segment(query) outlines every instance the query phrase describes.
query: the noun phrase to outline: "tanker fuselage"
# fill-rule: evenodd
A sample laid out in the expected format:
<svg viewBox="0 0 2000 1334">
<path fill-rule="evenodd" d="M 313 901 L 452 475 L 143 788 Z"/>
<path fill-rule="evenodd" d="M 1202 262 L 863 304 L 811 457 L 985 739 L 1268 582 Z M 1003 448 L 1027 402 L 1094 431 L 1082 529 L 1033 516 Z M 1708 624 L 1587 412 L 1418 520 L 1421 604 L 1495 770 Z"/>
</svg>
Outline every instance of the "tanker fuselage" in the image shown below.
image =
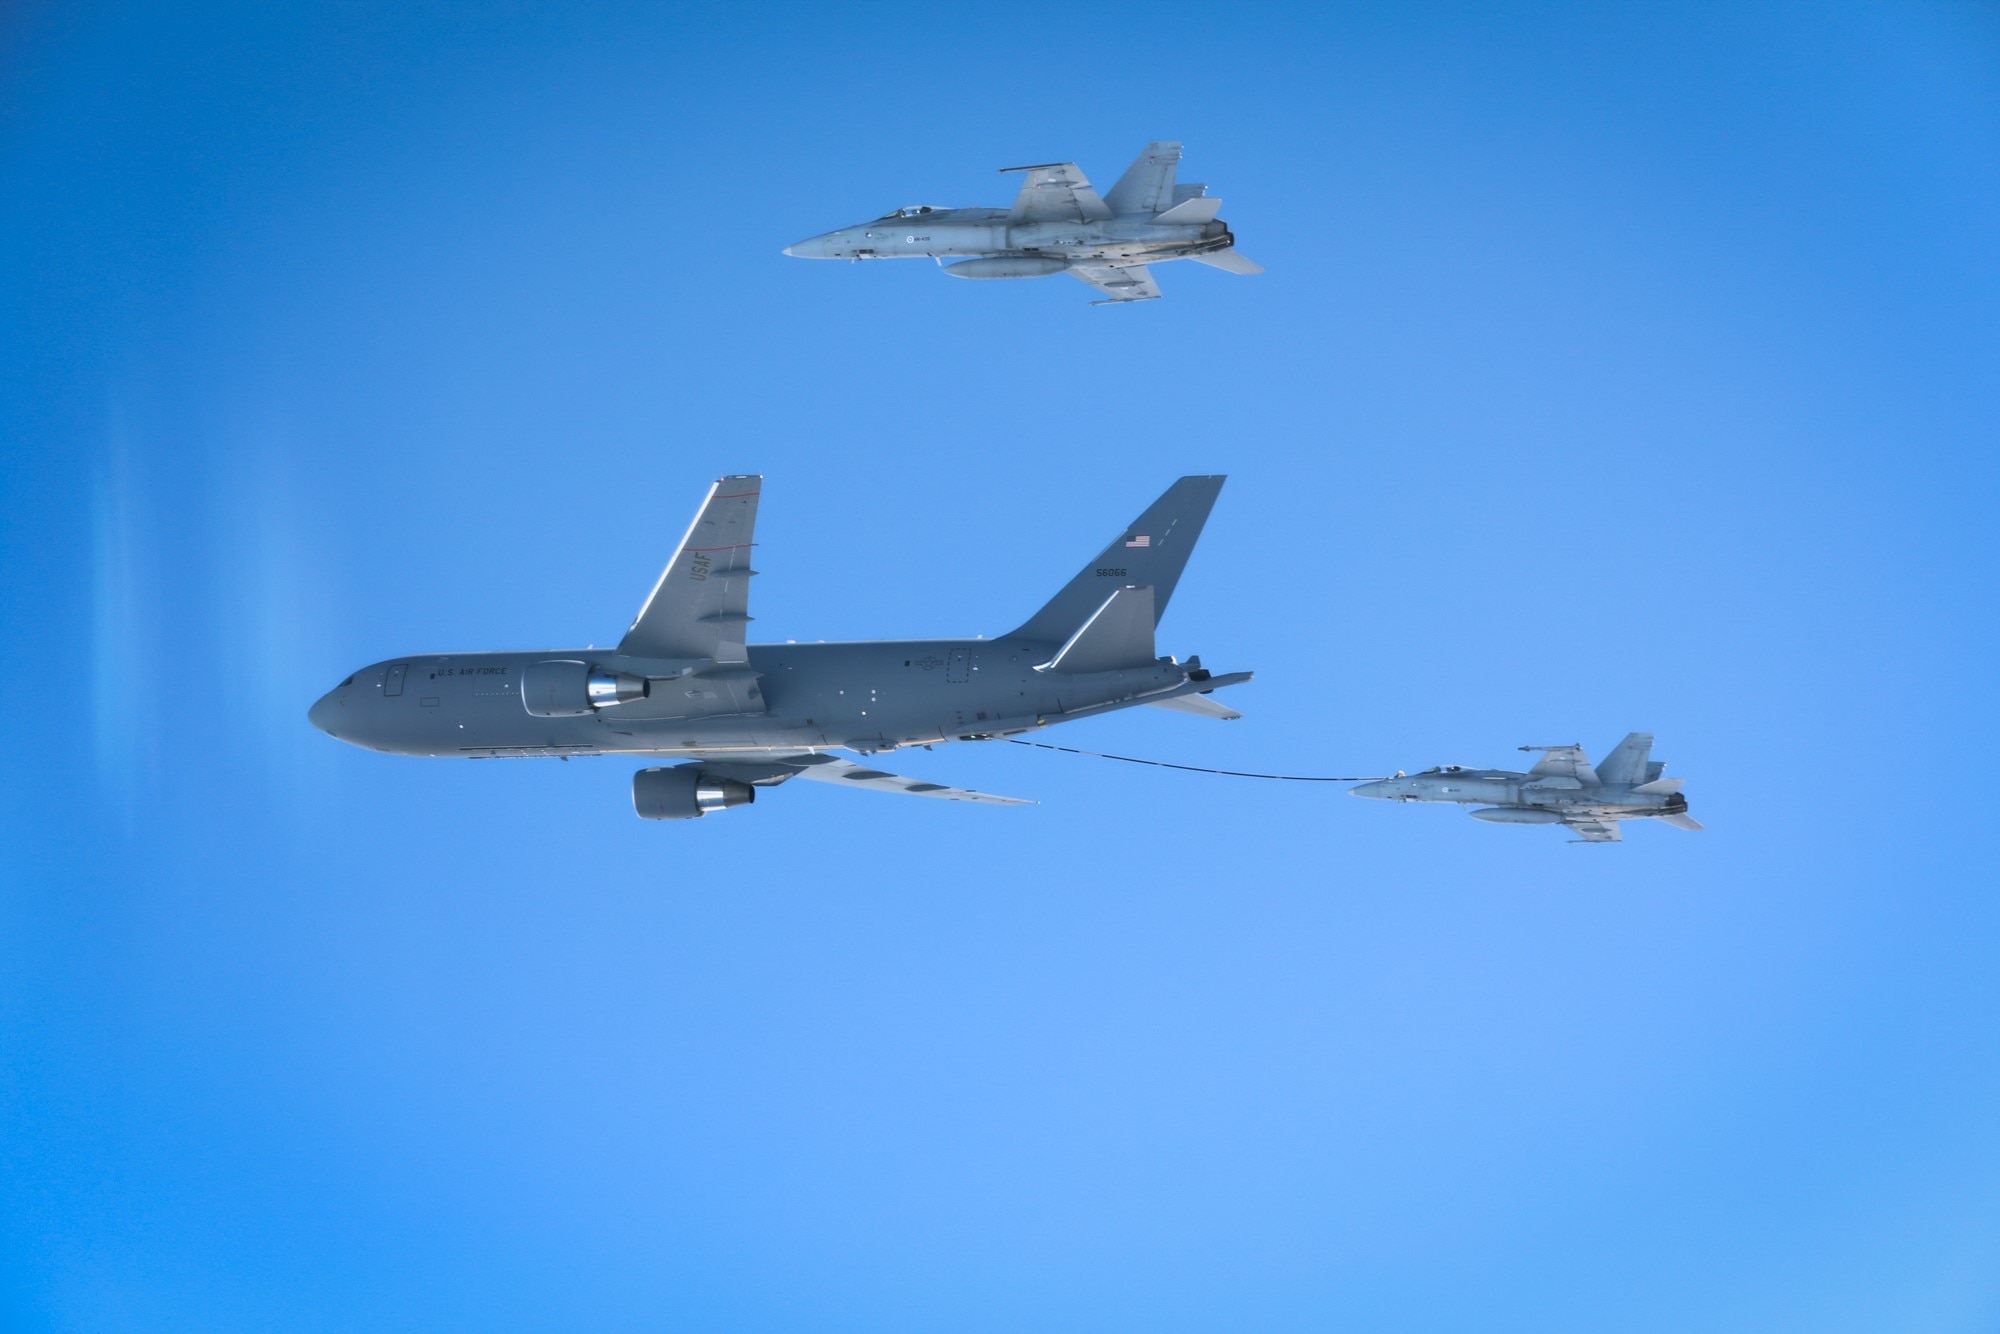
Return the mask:
<svg viewBox="0 0 2000 1334">
<path fill-rule="evenodd" d="M 1039 671 L 1060 646 L 999 639 L 752 645 L 746 666 L 723 669 L 631 659 L 599 650 L 438 655 L 381 662 L 356 673 L 321 699 L 310 712 L 312 724 L 346 742 L 395 754 L 440 757 L 560 756 L 619 753 L 711 757 L 762 751 L 843 748 L 867 752 L 1029 731 L 1063 720 L 1129 706 L 1199 685 L 1201 676 L 1165 657 L 1141 668 L 1082 674 Z"/>
</svg>

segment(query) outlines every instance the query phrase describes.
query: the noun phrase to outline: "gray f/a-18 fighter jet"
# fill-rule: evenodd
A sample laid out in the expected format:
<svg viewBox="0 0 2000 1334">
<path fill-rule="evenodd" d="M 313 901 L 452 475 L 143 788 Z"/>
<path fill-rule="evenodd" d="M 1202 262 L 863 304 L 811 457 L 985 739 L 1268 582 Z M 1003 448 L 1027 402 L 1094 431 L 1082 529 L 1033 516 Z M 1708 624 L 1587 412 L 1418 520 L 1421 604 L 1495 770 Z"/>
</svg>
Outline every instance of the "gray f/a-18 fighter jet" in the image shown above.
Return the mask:
<svg viewBox="0 0 2000 1334">
<path fill-rule="evenodd" d="M 1073 162 L 1000 169 L 1026 174 L 1012 209 L 910 206 L 867 222 L 800 241 L 783 252 L 796 258 L 851 259 L 936 258 L 951 276 L 973 279 L 1015 279 L 1069 273 L 1103 292 L 1099 305 L 1156 299 L 1161 295 L 1147 264 L 1187 258 L 1237 274 L 1260 274 L 1263 269 L 1233 250 L 1235 237 L 1217 216 L 1221 200 L 1205 196 L 1206 185 L 1174 183 L 1182 144 L 1150 143 L 1107 194 L 1099 196 Z"/>
<path fill-rule="evenodd" d="M 1542 751 L 1542 759 L 1527 773 L 1445 766 L 1362 785 L 1350 790 L 1354 796 L 1401 801 L 1446 802 L 1482 807 L 1468 812 L 1477 819 L 1510 824 L 1562 824 L 1579 836 L 1576 842 L 1620 842 L 1619 821 L 1649 817 L 1688 831 L 1703 827 L 1688 815 L 1682 779 L 1664 777 L 1664 764 L 1649 760 L 1653 735 L 1631 732 L 1601 764 L 1593 767 L 1579 746 L 1521 747 L 1524 751 Z"/>
<path fill-rule="evenodd" d="M 1015 735 L 1074 719 L 1143 704 L 1225 720 L 1239 716 L 1207 695 L 1252 678 L 1248 672 L 1220 676 L 1155 651 L 1155 631 L 1225 478 L 1193 475 L 1177 481 L 1025 623 L 997 639 L 747 644 L 748 596 L 761 477 L 732 475 L 718 481 L 617 648 L 400 657 L 358 670 L 311 707 L 309 722 L 340 741 L 398 755 L 471 758 L 621 754 L 681 757 L 686 763 L 637 772 L 632 800 L 643 819 L 687 819 L 751 802 L 759 789 L 800 777 L 851 787 L 973 802 L 1028 803 L 896 776 L 828 753 L 839 748 L 870 755 L 907 746 Z"/>
</svg>

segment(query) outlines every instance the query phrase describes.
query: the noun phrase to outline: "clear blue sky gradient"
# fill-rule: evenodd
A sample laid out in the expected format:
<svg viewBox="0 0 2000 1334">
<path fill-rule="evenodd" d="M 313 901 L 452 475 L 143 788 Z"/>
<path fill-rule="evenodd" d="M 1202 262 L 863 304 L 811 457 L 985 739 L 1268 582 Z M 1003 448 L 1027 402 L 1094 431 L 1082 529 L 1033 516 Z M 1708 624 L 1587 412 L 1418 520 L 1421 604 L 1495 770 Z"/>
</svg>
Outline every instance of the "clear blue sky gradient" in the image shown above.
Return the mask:
<svg viewBox="0 0 2000 1334">
<path fill-rule="evenodd" d="M 2000 19 L 1987 4 L 1164 6 L 1029 11 L 637 6 L 32 5 L 0 18 L 0 675 L 8 702 L 0 818 L 0 1325 L 25 1330 L 443 1329 L 1988 1331 L 2000 1326 L 2000 878 L 1993 869 L 2000 292 Z M 765 473 L 755 628 L 769 639 L 994 634 L 1019 621 L 1175 475 L 1232 476 L 1163 628 L 1163 649 L 1258 673 L 1227 726 L 1146 709 L 1058 730 L 1052 741 L 1233 768 L 1372 774 L 1651 729 L 1708 833 L 1639 826 L 1615 849 L 1297 786 L 1205 779 L 989 744 L 897 756 L 903 772 L 1041 800 L 1000 811 L 793 786 L 726 818 L 654 827 L 629 812 L 629 762 L 420 763 L 341 747 L 307 728 L 306 706 L 356 665 L 400 654 L 615 640 L 714 475 Z M 1094 310 L 1081 283 L 956 284 L 926 265 L 805 264 L 780 247 L 904 203 L 1004 203 L 1003 164 L 1073 158 L 1104 185 L 1152 138 L 1179 138 L 1265 277 L 1163 266 L 1164 302 Z"/>
</svg>

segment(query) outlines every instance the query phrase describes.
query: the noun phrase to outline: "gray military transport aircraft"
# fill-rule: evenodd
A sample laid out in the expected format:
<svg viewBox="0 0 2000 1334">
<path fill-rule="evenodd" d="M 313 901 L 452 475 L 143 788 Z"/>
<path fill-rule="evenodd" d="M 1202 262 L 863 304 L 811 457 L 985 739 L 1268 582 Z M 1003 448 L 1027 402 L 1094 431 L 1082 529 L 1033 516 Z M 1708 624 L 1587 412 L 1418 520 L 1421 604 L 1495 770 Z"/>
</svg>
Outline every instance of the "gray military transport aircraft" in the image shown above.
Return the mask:
<svg viewBox="0 0 2000 1334">
<path fill-rule="evenodd" d="M 753 801 L 758 790 L 799 777 L 870 790 L 997 804 L 1031 803 L 901 777 L 826 753 L 839 748 L 870 755 L 906 746 L 1017 735 L 1073 719 L 1144 704 L 1223 720 L 1241 716 L 1207 697 L 1211 691 L 1251 680 L 1249 671 L 1220 676 L 1155 652 L 1155 631 L 1225 478 L 1193 475 L 1178 480 L 1031 618 L 999 639 L 745 644 L 760 476 L 729 476 L 712 486 L 688 532 L 617 648 L 401 657 L 360 669 L 311 706 L 309 722 L 342 742 L 398 755 L 472 758 L 622 754 L 682 756 L 687 763 L 641 770 L 633 780 L 634 809 L 646 820 L 688 819 Z"/>
<path fill-rule="evenodd" d="M 1182 144 L 1160 141 L 1149 145 L 1101 199 L 1073 162 L 1000 169 L 1027 173 L 1012 208 L 909 206 L 867 222 L 806 239 L 786 248 L 784 254 L 801 258 L 858 260 L 930 257 L 939 261 L 949 276 L 972 279 L 1017 279 L 1069 273 L 1105 294 L 1096 305 L 1157 299 L 1161 295 L 1147 264 L 1186 258 L 1237 274 L 1258 274 L 1263 269 L 1232 249 L 1235 237 L 1217 215 L 1222 201 L 1206 196 L 1206 185 L 1174 183 Z"/>
<path fill-rule="evenodd" d="M 1482 806 L 1468 813 L 1477 819 L 1509 824 L 1562 824 L 1579 836 L 1577 842 L 1620 842 L 1619 821 L 1649 817 L 1681 829 L 1699 830 L 1704 827 L 1688 816 L 1683 779 L 1663 777 L 1665 766 L 1649 759 L 1654 736 L 1637 732 L 1628 734 L 1602 764 L 1593 767 L 1579 746 L 1521 747 L 1524 751 L 1542 751 L 1542 758 L 1528 773 L 1444 766 L 1351 788 L 1353 796 L 1401 801 L 1444 802 Z"/>
</svg>

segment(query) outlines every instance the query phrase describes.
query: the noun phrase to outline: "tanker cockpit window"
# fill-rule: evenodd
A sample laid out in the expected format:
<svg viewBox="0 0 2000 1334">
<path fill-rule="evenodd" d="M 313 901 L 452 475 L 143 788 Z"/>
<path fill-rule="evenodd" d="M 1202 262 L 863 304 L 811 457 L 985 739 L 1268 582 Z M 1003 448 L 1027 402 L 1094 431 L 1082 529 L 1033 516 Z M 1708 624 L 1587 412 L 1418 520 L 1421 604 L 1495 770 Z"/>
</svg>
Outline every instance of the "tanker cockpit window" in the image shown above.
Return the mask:
<svg viewBox="0 0 2000 1334">
<path fill-rule="evenodd" d="M 351 675 L 339 684 L 343 688 L 352 684 L 355 678 Z"/>
</svg>

